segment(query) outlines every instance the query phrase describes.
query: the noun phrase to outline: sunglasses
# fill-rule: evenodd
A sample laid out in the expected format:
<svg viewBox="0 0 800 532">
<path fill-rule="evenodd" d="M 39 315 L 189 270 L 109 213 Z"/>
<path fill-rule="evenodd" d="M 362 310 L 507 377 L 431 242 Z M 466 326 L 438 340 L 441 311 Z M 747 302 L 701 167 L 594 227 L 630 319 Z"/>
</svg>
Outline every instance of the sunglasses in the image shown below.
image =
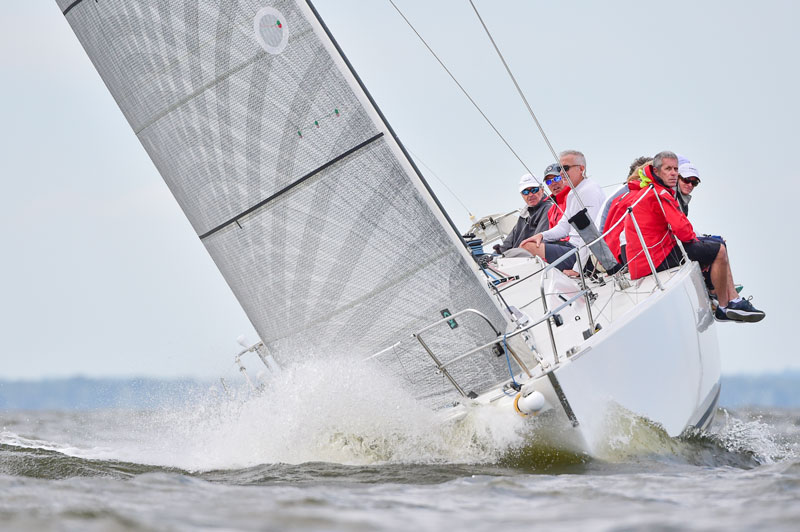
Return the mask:
<svg viewBox="0 0 800 532">
<path fill-rule="evenodd" d="M 526 196 L 530 194 L 535 194 L 539 192 L 540 191 L 540 187 L 531 187 L 523 190 L 521 192 L 522 195 Z"/>
<path fill-rule="evenodd" d="M 553 184 L 555 182 L 559 182 L 563 179 L 561 175 L 557 175 L 553 177 L 545 179 L 545 184 L 549 186 Z"/>
<path fill-rule="evenodd" d="M 572 167 L 579 167 L 582 165 L 562 165 L 561 168 L 562 168 L 564 172 L 568 172 Z"/>
<path fill-rule="evenodd" d="M 687 178 L 681 177 L 680 178 L 684 183 L 691 184 L 691 185 L 696 188 L 700 184 L 700 180 L 698 178 L 692 177 Z"/>
</svg>

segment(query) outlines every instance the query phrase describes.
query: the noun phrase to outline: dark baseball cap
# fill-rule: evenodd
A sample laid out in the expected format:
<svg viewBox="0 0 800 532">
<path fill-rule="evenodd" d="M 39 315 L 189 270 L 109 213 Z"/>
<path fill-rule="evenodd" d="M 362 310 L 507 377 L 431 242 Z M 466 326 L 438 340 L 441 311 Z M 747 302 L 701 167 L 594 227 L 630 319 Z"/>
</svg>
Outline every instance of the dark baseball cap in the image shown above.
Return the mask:
<svg viewBox="0 0 800 532">
<path fill-rule="evenodd" d="M 562 171 L 562 168 L 560 164 L 554 163 L 549 165 L 546 169 L 544 173 L 545 178 L 552 175 L 560 175 Z"/>
</svg>

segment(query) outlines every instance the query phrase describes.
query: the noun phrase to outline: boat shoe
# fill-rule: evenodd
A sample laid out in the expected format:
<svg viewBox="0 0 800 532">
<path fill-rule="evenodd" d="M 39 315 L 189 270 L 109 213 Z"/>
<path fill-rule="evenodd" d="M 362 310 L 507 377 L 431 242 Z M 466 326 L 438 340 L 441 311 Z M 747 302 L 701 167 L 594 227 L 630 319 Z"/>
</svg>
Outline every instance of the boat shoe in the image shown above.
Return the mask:
<svg viewBox="0 0 800 532">
<path fill-rule="evenodd" d="M 719 307 L 715 313 L 715 318 L 719 321 L 724 321 L 757 322 L 762 320 L 765 316 L 764 312 L 755 308 L 751 303 L 749 299 L 743 299 L 738 302 L 730 302 L 724 311 L 720 312 Z"/>
</svg>

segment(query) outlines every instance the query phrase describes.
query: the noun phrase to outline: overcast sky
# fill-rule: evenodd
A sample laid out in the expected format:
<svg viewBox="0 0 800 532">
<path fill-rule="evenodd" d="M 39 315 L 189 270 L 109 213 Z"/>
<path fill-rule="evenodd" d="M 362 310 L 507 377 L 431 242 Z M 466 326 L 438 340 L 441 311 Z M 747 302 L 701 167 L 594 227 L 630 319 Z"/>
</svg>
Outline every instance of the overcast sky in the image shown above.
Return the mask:
<svg viewBox="0 0 800 532">
<path fill-rule="evenodd" d="M 0 21 L 0 137 L 4 207 L 0 213 L 2 304 L 0 311 L 0 378 L 133 375 L 215 377 L 229 371 L 238 335 L 256 336 L 249 322 L 103 84 L 54 1 L 9 2 Z M 576 148 L 587 154 L 589 175 L 604 186 L 621 181 L 632 158 L 670 148 L 694 161 L 703 180 L 692 201 L 690 218 L 698 231 L 727 237 L 735 278 L 768 317 L 757 325 L 718 325 L 724 373 L 771 372 L 800 368 L 792 318 L 797 313 L 793 282 L 799 255 L 791 223 L 795 220 L 800 79 L 797 2 L 674 1 L 655 8 L 648 2 L 550 2 L 481 0 L 477 4 L 557 150 Z M 447 183 L 474 214 L 503 213 L 519 206 L 516 184 L 524 169 L 493 134 L 386 1 L 318 0 L 315 4 L 403 142 L 418 157 L 433 188 L 460 228 L 469 225 L 466 211 L 441 183 Z M 538 175 L 552 159 L 508 80 L 467 1 L 396 0 L 399 5 Z"/>
</svg>

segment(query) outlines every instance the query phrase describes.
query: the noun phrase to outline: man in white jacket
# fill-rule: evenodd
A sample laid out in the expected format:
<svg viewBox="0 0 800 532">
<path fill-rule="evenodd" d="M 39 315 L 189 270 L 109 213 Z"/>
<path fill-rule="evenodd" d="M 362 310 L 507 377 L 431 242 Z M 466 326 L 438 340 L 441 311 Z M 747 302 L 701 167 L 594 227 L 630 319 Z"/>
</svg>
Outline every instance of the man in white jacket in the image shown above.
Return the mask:
<svg viewBox="0 0 800 532">
<path fill-rule="evenodd" d="M 605 200 L 605 194 L 598 184 L 586 177 L 586 158 L 579 150 L 568 150 L 561 153 L 559 157 L 562 173 L 567 179 L 572 189 L 567 196 L 565 213 L 556 226 L 546 231 L 537 234 L 523 241 L 520 246 L 535 255 L 550 263 L 577 247 L 583 246 L 584 242 L 576 230 L 568 221 L 586 208 L 589 220 L 595 220 Z M 575 255 L 560 263 L 557 267 L 568 275 L 577 275 L 575 268 Z M 581 264 L 577 267 L 582 267 L 588 257 L 588 253 L 584 250 L 581 254 Z M 557 242 L 568 235 L 570 236 L 569 242 Z"/>
</svg>

